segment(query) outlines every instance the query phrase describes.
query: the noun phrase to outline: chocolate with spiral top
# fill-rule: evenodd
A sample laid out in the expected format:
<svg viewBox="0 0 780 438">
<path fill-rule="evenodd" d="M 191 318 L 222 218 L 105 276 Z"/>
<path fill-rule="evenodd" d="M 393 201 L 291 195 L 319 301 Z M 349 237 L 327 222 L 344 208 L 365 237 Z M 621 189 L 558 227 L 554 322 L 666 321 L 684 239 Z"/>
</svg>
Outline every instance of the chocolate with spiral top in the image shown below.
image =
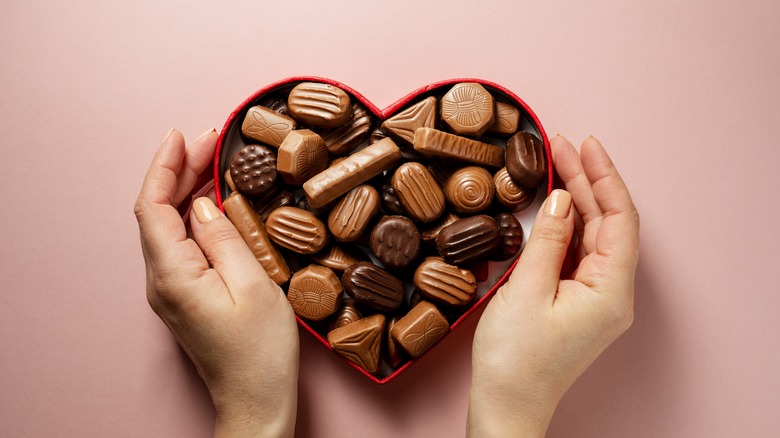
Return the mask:
<svg viewBox="0 0 780 438">
<path fill-rule="evenodd" d="M 505 166 L 494 175 L 494 183 L 496 188 L 495 195 L 499 202 L 513 211 L 520 211 L 528 207 L 532 202 L 537 191 L 531 189 L 527 189 L 521 186 L 517 185 L 509 174 Z"/>
<path fill-rule="evenodd" d="M 483 168 L 474 166 L 470 166 L 455 171 L 447 180 L 445 186 L 445 196 L 456 211 L 466 214 L 476 213 L 483 211 L 489 207 L 494 197 L 495 187 L 491 175 Z"/>
</svg>

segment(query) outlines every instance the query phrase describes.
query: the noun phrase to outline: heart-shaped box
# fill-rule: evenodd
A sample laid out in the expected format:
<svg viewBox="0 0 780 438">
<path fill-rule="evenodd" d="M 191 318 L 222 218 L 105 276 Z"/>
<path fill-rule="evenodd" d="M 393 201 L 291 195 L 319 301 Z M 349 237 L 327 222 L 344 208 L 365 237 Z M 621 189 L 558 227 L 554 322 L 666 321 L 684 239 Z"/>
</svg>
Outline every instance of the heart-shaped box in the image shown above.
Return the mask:
<svg viewBox="0 0 780 438">
<path fill-rule="evenodd" d="M 527 104 L 514 93 L 498 84 L 486 80 L 471 78 L 448 79 L 430 84 L 411 92 L 401 99 L 384 109 L 380 109 L 358 92 L 340 82 L 325 78 L 310 76 L 294 76 L 268 85 L 260 89 L 245 100 L 230 114 L 222 130 L 217 142 L 214 160 L 214 179 L 218 206 L 224 212 L 223 200 L 230 191 L 222 177 L 234 152 L 247 144 L 240 135 L 242 122 L 249 108 L 259 104 L 266 96 L 291 90 L 295 85 L 304 82 L 318 82 L 332 85 L 341 89 L 364 105 L 374 118 L 371 125 L 371 129 L 378 127 L 381 122 L 402 110 L 408 105 L 431 95 L 441 96 L 454 84 L 464 82 L 474 82 L 480 84 L 494 95 L 498 95 L 504 100 L 517 105 L 522 110 L 519 129 L 534 133 L 543 141 L 547 160 L 547 179 L 537 192 L 536 198 L 530 207 L 516 214 L 524 229 L 528 232 L 540 204 L 553 189 L 553 173 L 549 141 L 543 128 L 536 115 Z M 453 331 L 468 317 L 489 299 L 508 278 L 515 266 L 518 258 L 505 262 L 490 262 L 489 267 L 484 262 L 475 272 L 479 285 L 476 301 L 450 324 L 449 331 Z M 420 358 L 408 360 L 395 370 L 380 370 L 379 375 L 373 375 L 352 362 L 342 357 L 344 361 L 374 382 L 381 384 L 391 381 Z M 320 328 L 296 315 L 298 323 L 327 348 L 333 350 Z M 547 188 L 543 193 L 542 187 Z"/>
</svg>

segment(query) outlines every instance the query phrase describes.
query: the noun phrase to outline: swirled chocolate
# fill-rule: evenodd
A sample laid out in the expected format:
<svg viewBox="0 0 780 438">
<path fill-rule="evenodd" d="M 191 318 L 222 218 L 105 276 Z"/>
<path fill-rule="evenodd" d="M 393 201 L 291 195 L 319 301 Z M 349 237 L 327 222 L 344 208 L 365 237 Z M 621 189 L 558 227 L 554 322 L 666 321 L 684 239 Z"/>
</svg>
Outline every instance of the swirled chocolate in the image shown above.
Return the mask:
<svg viewBox="0 0 780 438">
<path fill-rule="evenodd" d="M 483 168 L 474 166 L 470 166 L 455 171 L 447 180 L 445 187 L 445 196 L 456 211 L 465 214 L 470 214 L 483 211 L 488 208 L 493 200 L 495 189 L 493 179 L 489 172 Z"/>
<path fill-rule="evenodd" d="M 513 211 L 520 211 L 528 207 L 533 201 L 536 194 L 535 190 L 525 188 L 516 184 L 504 166 L 494 175 L 495 195 L 499 202 Z"/>
</svg>

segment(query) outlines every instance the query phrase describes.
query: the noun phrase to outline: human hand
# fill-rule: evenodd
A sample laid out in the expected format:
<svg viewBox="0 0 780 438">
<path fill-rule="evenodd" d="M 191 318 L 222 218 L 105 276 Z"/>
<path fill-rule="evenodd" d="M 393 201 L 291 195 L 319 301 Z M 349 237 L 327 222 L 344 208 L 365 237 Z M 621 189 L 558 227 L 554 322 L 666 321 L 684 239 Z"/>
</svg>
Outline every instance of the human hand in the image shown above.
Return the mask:
<svg viewBox="0 0 780 438">
<path fill-rule="evenodd" d="M 509 436 L 540 437 L 544 435 L 557 404 L 567 390 L 604 349 L 626 330 L 633 321 L 634 280 L 639 248 L 639 218 L 628 191 L 607 153 L 593 136 L 585 140 L 579 154 L 565 137 L 557 136 L 551 140 L 552 156 L 556 171 L 563 181 L 567 191 L 555 190 L 540 209 L 522 256 L 507 283 L 500 288 L 483 313 L 475 334 L 472 353 L 473 373 L 468 416 L 468 433 L 473 436 Z M 561 269 L 573 236 L 576 269 L 565 279 L 561 279 Z"/>
<path fill-rule="evenodd" d="M 192 193 L 199 176 L 207 169 L 213 157 L 217 136 L 216 130 L 209 131 L 186 147 L 182 134 L 173 129 L 165 139 L 152 161 L 134 208 L 139 225 L 147 276 L 147 298 L 152 308 L 167 325 L 193 362 L 208 388 L 217 412 L 215 436 L 292 436 L 296 417 L 299 350 L 297 325 L 291 308 L 283 292 L 268 276 L 231 223 L 208 198 L 198 198 L 193 202 L 190 218 L 192 238 L 188 238 L 186 227 L 176 208 Z"/>
</svg>

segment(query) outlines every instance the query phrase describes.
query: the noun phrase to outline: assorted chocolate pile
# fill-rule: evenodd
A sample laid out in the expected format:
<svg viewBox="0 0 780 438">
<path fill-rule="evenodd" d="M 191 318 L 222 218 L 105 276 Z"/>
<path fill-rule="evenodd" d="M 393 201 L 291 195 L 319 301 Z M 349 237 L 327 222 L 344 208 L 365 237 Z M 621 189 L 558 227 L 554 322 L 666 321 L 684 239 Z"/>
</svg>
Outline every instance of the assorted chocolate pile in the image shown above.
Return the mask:
<svg viewBox="0 0 780 438">
<path fill-rule="evenodd" d="M 501 93 L 476 83 L 460 83 L 423 94 L 380 124 L 361 103 L 340 88 L 326 83 L 305 82 L 269 93 L 247 111 L 240 130 L 246 145 L 222 162 L 225 181 L 231 193 L 223 202 L 224 209 L 272 280 L 284 288 L 295 313 L 326 338 L 333 349 L 371 374 L 385 375 L 425 351 L 449 331 L 449 325 L 474 303 L 479 282 L 474 270 L 489 260 L 509 260 L 517 255 L 523 243 L 523 228 L 512 213 L 528 207 L 545 178 L 547 169 L 544 145 L 536 135 L 518 130 L 523 111 Z"/>
</svg>

